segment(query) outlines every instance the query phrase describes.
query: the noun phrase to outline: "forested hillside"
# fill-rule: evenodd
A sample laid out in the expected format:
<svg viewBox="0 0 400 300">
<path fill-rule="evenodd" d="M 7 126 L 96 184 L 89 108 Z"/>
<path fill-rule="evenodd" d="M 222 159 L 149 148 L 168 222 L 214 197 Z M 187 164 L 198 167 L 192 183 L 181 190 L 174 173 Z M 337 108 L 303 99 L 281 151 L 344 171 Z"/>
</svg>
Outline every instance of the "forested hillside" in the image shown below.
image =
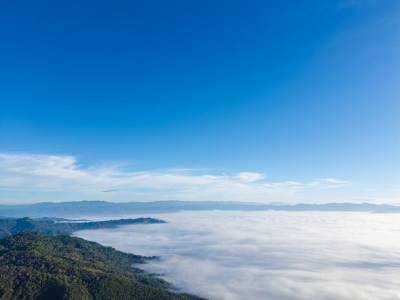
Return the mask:
<svg viewBox="0 0 400 300">
<path fill-rule="evenodd" d="M 64 234 L 65 235 L 69 235 L 75 231 L 81 230 L 96 229 L 114 228 L 121 225 L 143 224 L 160 223 L 165 223 L 165 221 L 152 218 L 125 219 L 94 222 L 58 222 L 43 220 L 35 220 L 28 218 L 23 218 L 19 219 L 0 219 L 0 238 L 16 233 L 26 231 L 39 231 L 51 236 Z"/>
<path fill-rule="evenodd" d="M 22 232 L 0 240 L 0 299 L 100 299 L 187 299 L 191 297 L 172 293 L 166 290 L 169 286 L 167 282 L 144 274 L 132 265 L 142 263 L 151 258 L 124 253 L 117 250 L 78 238 L 63 235 L 52 237 L 39 232 Z"/>
</svg>

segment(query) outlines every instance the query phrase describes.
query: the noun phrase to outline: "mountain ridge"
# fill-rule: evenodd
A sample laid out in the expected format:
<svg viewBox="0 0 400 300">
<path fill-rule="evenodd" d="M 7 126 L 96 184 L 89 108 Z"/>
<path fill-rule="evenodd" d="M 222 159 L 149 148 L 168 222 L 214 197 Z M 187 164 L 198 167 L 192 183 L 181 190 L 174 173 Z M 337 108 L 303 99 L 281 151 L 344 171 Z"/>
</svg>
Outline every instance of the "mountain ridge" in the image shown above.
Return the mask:
<svg viewBox="0 0 400 300">
<path fill-rule="evenodd" d="M 0 238 L 23 231 L 38 231 L 46 234 L 50 236 L 63 235 L 69 235 L 76 231 L 82 230 L 105 229 L 109 229 L 124 225 L 145 224 L 166 223 L 165 221 L 153 218 L 122 219 L 105 221 L 89 222 L 57 222 L 49 220 L 35 220 L 28 217 L 16 219 L 0 219 Z"/>
<path fill-rule="evenodd" d="M 267 204 L 247 202 L 219 201 L 184 201 L 173 200 L 169 201 L 137 202 L 122 202 L 90 201 L 62 202 L 56 203 L 48 202 L 44 202 L 29 204 L 5 205 L 0 205 L 0 216 L 9 217 L 23 217 L 28 216 L 32 218 L 45 217 L 51 216 L 56 218 L 65 217 L 71 218 L 97 216 L 113 216 L 133 214 L 154 213 L 172 213 L 186 210 L 191 211 L 221 210 L 230 211 L 264 211 L 268 210 L 283 211 L 358 211 L 379 213 L 400 212 L 400 206 L 396 206 L 387 204 L 357 203 L 336 203 L 314 204 Z"/>
</svg>

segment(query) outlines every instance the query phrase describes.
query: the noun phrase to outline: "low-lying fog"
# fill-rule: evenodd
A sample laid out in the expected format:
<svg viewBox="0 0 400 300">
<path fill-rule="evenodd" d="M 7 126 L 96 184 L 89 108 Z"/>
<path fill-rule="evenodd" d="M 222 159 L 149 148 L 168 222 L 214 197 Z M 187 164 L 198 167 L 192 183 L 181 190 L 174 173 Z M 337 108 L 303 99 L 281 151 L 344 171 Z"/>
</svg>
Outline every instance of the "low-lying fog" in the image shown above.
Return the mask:
<svg viewBox="0 0 400 300">
<path fill-rule="evenodd" d="M 150 272 L 161 273 L 163 278 L 172 283 L 182 292 L 188 292 L 211 299 L 365 299 L 400 299 L 400 214 L 341 213 L 337 212 L 240 212 L 205 211 L 203 212 L 184 212 L 161 215 L 149 215 L 168 221 L 168 224 L 133 225 L 107 230 L 84 231 L 76 232 L 77 236 L 135 254 L 160 256 L 162 260 L 140 266 Z"/>
</svg>

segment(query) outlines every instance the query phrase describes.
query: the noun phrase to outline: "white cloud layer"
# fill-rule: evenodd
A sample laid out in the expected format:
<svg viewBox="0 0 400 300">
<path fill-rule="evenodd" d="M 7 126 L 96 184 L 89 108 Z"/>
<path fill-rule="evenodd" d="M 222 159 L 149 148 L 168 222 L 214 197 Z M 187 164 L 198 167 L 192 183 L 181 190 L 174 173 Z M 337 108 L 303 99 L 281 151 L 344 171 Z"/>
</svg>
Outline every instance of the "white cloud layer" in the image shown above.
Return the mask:
<svg viewBox="0 0 400 300">
<path fill-rule="evenodd" d="M 84 167 L 80 165 L 75 157 L 71 156 L 12 154 L 0 153 L 0 187 L 9 190 L 19 190 L 40 192 L 71 191 L 95 195 L 111 194 L 114 198 L 116 193 L 129 193 L 136 195 L 144 195 L 156 192 L 163 193 L 174 199 L 211 199 L 218 196 L 220 200 L 226 199 L 233 200 L 247 200 L 251 201 L 265 199 L 270 195 L 291 195 L 298 192 L 341 187 L 350 183 L 332 178 L 320 179 L 305 183 L 289 181 L 285 182 L 268 182 L 264 174 L 253 172 L 242 172 L 230 175 L 223 174 L 217 175 L 204 171 L 185 169 L 127 171 L 117 166 L 97 166 Z M 101 193 L 104 191 L 113 191 L 113 193 Z"/>
<path fill-rule="evenodd" d="M 248 300 L 255 299 L 333 299 L 400 299 L 400 243 L 400 227 L 397 214 L 340 213 L 334 212 L 214 212 L 185 212 L 155 216 L 170 221 L 166 224 L 142 225 L 126 226 L 110 230 L 85 231 L 77 232 L 78 236 L 136 254 L 161 256 L 163 260 L 145 265 L 145 269 L 151 272 L 162 273 L 164 278 L 176 285 L 182 291 L 189 292 L 211 299 Z"/>
</svg>

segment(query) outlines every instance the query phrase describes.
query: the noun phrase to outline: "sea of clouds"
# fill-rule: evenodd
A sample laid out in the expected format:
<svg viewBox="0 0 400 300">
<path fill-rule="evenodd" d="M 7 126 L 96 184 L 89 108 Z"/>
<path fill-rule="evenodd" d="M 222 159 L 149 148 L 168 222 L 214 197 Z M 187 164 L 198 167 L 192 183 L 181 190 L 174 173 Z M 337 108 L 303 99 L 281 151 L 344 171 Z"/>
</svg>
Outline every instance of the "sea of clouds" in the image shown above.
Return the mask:
<svg viewBox="0 0 400 300">
<path fill-rule="evenodd" d="M 361 299 L 400 299 L 400 214 L 379 214 L 343 212 L 279 212 L 275 211 L 255 212 L 236 212 L 206 211 L 204 212 L 184 212 L 152 216 L 169 221 L 165 224 L 133 225 L 107 230 L 81 231 L 76 233 L 77 236 L 111 246 L 120 250 L 137 254 L 161 256 L 161 260 L 140 266 L 147 271 L 159 274 L 182 292 L 187 292 L 211 299 Z"/>
</svg>

